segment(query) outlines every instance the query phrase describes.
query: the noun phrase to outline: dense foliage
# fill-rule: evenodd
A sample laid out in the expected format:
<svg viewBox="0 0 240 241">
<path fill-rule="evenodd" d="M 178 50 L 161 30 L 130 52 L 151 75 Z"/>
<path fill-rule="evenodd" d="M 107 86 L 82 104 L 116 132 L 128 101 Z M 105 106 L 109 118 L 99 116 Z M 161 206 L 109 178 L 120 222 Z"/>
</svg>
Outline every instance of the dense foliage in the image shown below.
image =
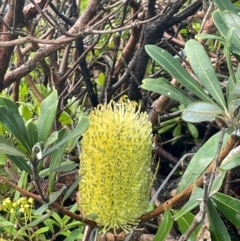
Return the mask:
<svg viewBox="0 0 240 241">
<path fill-rule="evenodd" d="M 73 0 L 6 0 L 0 2 L 0 166 L 0 240 L 164 240 L 168 237 L 180 240 L 239 240 L 240 214 L 239 186 L 239 164 L 240 46 L 240 1 L 220 0 L 209 1 L 201 0 L 190 1 L 130 0 L 125 1 Z M 114 104 L 113 113 L 94 123 L 94 112 L 100 116 Z M 91 197 L 91 203 L 87 198 L 81 207 L 81 199 Z M 118 106 L 124 102 L 131 105 L 127 105 L 122 109 Z M 136 122 L 136 116 L 145 121 Z M 152 161 L 148 161 L 152 150 Z M 147 207 L 148 211 L 139 217 Z M 107 230 L 107 236 L 101 234 Z M 108 210 L 103 204 L 108 203 Z"/>
</svg>

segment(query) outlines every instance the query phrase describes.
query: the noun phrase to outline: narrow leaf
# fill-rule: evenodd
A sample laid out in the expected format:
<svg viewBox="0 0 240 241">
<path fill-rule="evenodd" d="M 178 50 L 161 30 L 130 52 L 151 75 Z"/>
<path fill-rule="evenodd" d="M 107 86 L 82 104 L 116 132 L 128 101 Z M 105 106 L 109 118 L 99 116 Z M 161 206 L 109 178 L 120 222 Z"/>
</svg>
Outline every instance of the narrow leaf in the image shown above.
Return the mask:
<svg viewBox="0 0 240 241">
<path fill-rule="evenodd" d="M 39 119 L 38 120 L 38 141 L 45 141 L 52 127 L 54 119 L 56 114 L 58 102 L 57 99 L 57 91 L 55 90 L 45 99 L 44 99 L 42 103 L 41 103 Z"/>
<path fill-rule="evenodd" d="M 209 196 L 211 196 L 220 190 L 221 188 L 226 175 L 226 171 L 221 169 L 218 169 L 218 173 L 216 173 L 217 175 L 214 180 L 213 182 Z"/>
<path fill-rule="evenodd" d="M 184 68 L 179 62 L 177 59 L 176 59 L 169 53 L 167 51 L 156 46 L 150 45 L 146 45 L 146 50 L 148 54 L 174 78 L 178 80 L 182 85 L 197 96 L 202 100 L 208 102 L 213 103 L 213 102 L 210 97 L 206 94 L 202 88 L 195 80 Z"/>
<path fill-rule="evenodd" d="M 228 232 L 225 226 L 218 213 L 217 212 L 212 200 L 210 198 L 208 201 L 208 210 L 207 210 L 209 222 L 210 224 L 209 231 L 210 229 L 212 241 L 231 241 L 230 236 L 229 238 Z"/>
<path fill-rule="evenodd" d="M 49 198 L 49 204 L 48 202 L 49 205 L 56 201 L 59 196 L 64 192 L 62 191 L 65 191 L 67 187 L 65 186 L 63 186 L 60 190 L 50 193 Z"/>
<path fill-rule="evenodd" d="M 238 228 L 240 227 L 240 200 L 224 194 L 220 193 L 217 193 L 212 197 L 216 205 L 218 210 L 233 224 Z"/>
<path fill-rule="evenodd" d="M 26 157 L 26 155 L 15 147 L 10 146 L 0 142 L 0 152 L 6 154 L 16 156 Z"/>
<path fill-rule="evenodd" d="M 180 217 L 177 221 L 181 234 L 184 234 L 188 229 L 192 223 L 194 219 L 194 215 L 192 213 L 188 212 L 183 216 Z M 194 241 L 198 240 L 198 234 L 200 230 L 203 225 L 201 224 L 196 228 L 195 228 L 188 239 L 188 241 Z M 177 215 L 177 212 L 179 211 L 173 210 L 171 211 L 175 214 L 173 215 Z"/>
<path fill-rule="evenodd" d="M 218 10 L 213 12 L 212 17 L 216 26 L 223 37 L 226 38 L 227 35 L 229 31 L 229 27 L 228 27 L 226 22 L 221 11 Z M 240 40 L 234 32 L 233 32 L 232 36 L 231 47 L 231 52 L 238 54 L 240 53 L 240 47 L 239 49 L 240 44 Z"/>
<path fill-rule="evenodd" d="M 171 217 L 172 217 L 171 212 L 167 209 L 166 209 L 163 216 L 161 223 L 155 236 L 153 240 L 154 241 L 165 241 L 167 236 L 171 229 L 173 225 L 173 221 Z"/>
<path fill-rule="evenodd" d="M 9 159 L 10 160 L 21 170 L 23 170 L 31 174 L 32 174 L 32 170 L 30 165 L 31 164 L 27 162 L 23 157 L 17 156 L 7 155 L 7 156 Z"/>
<path fill-rule="evenodd" d="M 66 141 L 63 145 L 62 145 L 57 149 L 53 152 L 51 153 L 49 169 L 51 170 L 52 169 L 59 167 L 63 157 L 67 143 Z M 57 172 L 50 172 L 49 174 L 48 185 L 48 189 L 49 193 L 51 193 L 53 189 L 55 181 L 56 173 Z M 59 131 L 59 135 L 58 142 L 62 140 L 63 139 L 68 135 L 68 131 L 65 129 L 63 129 Z"/>
<path fill-rule="evenodd" d="M 186 106 L 193 102 L 194 100 L 192 97 L 188 96 L 189 95 L 185 92 L 181 91 L 179 87 L 174 86 L 167 81 L 168 80 L 161 78 L 157 79 L 153 79 L 149 78 L 143 80 L 143 84 L 140 86 L 144 89 L 146 89 L 150 91 L 154 91 L 155 92 L 166 96 Z"/>
<path fill-rule="evenodd" d="M 28 143 L 28 136 L 26 128 L 24 124 L 23 120 L 18 111 L 16 112 L 15 112 L 12 110 L 5 107 L 0 107 L 0 122 L 2 122 L 5 127 L 20 141 L 27 151 L 31 152 L 31 149 Z"/>
<path fill-rule="evenodd" d="M 71 231 L 70 235 L 65 239 L 63 240 L 66 241 L 71 241 L 76 240 L 76 239 L 79 235 L 83 235 L 82 232 L 82 230 L 80 229 L 73 229 L 75 230 Z"/>
<path fill-rule="evenodd" d="M 31 121 L 31 122 L 28 123 L 26 127 L 27 129 L 29 141 L 30 148 L 32 149 L 32 148 L 38 141 L 38 132 L 37 127 L 35 123 Z"/>
<path fill-rule="evenodd" d="M 224 109 L 226 109 L 226 104 L 222 90 L 218 79 L 214 70 L 211 62 L 203 46 L 197 41 L 193 39 L 192 39 L 188 41 L 187 42 L 185 46 L 185 50 L 191 66 L 194 71 L 194 72 L 198 78 L 210 94 L 219 105 Z"/>
<path fill-rule="evenodd" d="M 217 116 L 222 114 L 223 112 L 223 110 L 218 106 L 210 103 L 202 102 L 194 102 L 186 107 L 183 112 L 182 115 L 182 119 L 187 122 L 197 123 L 205 121 L 214 121 Z"/>
<path fill-rule="evenodd" d="M 240 166 L 240 151 L 239 146 L 235 148 L 225 157 L 220 166 L 221 169 L 227 170 L 227 171 L 239 166 Z"/>
<path fill-rule="evenodd" d="M 223 17 L 229 29 L 233 29 L 232 30 L 236 35 L 239 39 L 240 37 L 240 25 L 239 27 L 240 16 L 236 13 L 228 11 L 225 11 L 221 14 L 223 14 Z"/>
<path fill-rule="evenodd" d="M 201 201 L 201 200 L 203 196 L 203 189 L 199 187 L 196 186 L 195 185 L 191 195 L 191 196 L 187 203 L 185 204 L 184 205 L 179 212 L 175 215 L 173 217 L 175 221 L 182 217 L 184 215 L 188 212 L 197 207 Z"/>
<path fill-rule="evenodd" d="M 230 0 L 214 0 L 214 2 L 218 7 L 221 11 L 227 10 L 234 11 L 235 11 L 235 10 L 234 6 Z"/>
<path fill-rule="evenodd" d="M 75 129 L 69 134 L 65 137 L 59 142 L 55 145 L 47 150 L 47 151 L 43 153 L 43 157 L 41 158 L 44 158 L 54 151 L 56 150 L 65 143 L 72 139 L 77 137 L 81 135 L 88 127 L 89 125 L 89 121 L 87 117 L 83 116 L 80 119 L 80 120 Z"/>
<path fill-rule="evenodd" d="M 197 152 L 191 160 L 187 168 L 182 177 L 177 189 L 177 193 L 181 192 L 183 190 L 193 183 L 204 171 L 214 158 L 216 155 L 219 140 L 220 136 L 220 132 L 211 137 Z M 228 134 L 225 134 L 223 140 L 223 148 L 226 143 L 229 136 Z"/>
</svg>

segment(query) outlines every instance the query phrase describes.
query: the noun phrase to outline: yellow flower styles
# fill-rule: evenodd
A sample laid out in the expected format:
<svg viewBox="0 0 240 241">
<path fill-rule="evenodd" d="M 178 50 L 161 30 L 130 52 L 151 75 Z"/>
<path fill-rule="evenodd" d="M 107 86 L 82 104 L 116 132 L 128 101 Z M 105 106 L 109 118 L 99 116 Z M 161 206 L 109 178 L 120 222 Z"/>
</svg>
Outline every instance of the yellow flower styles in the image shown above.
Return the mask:
<svg viewBox="0 0 240 241">
<path fill-rule="evenodd" d="M 82 175 L 79 188 L 80 194 L 80 206 L 84 216 L 95 214 L 97 217 L 95 221 L 102 227 L 104 232 L 112 229 L 116 234 L 116 230 L 121 229 L 128 233 L 132 226 L 138 224 L 139 218 L 147 210 L 151 180 L 151 172 L 150 168 L 151 162 L 151 151 L 152 143 L 151 124 L 147 119 L 147 113 L 140 113 L 140 109 L 132 102 L 128 101 L 119 103 L 111 102 L 107 105 L 100 105 L 91 112 L 90 117 L 90 125 L 87 131 L 83 134 L 82 147 L 82 152 L 80 156 L 80 175 Z"/>
</svg>

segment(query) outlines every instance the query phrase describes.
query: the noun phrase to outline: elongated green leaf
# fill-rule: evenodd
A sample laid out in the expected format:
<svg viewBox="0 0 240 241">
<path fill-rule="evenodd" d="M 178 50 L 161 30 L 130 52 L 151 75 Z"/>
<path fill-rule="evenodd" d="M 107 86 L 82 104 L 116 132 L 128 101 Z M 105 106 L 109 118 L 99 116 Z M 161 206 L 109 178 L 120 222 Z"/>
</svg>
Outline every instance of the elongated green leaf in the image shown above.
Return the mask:
<svg viewBox="0 0 240 241">
<path fill-rule="evenodd" d="M 197 40 L 202 39 L 209 39 L 218 40 L 223 42 L 224 41 L 223 38 L 220 37 L 215 35 L 209 34 L 205 34 L 199 33 L 201 34 L 196 34 L 195 37 L 195 39 L 199 39 Z"/>
<path fill-rule="evenodd" d="M 53 131 L 49 137 L 48 137 L 46 142 L 45 145 L 46 146 L 48 146 L 52 144 L 56 141 L 57 141 L 59 137 L 57 136 L 59 135 L 58 131 L 54 131 L 54 133 Z"/>
<path fill-rule="evenodd" d="M 221 188 L 226 175 L 226 170 L 218 169 L 218 173 L 215 174 L 218 174 L 215 178 L 213 182 L 209 196 L 211 196 L 220 190 Z"/>
<path fill-rule="evenodd" d="M 231 241 L 230 236 L 229 238 L 228 232 L 223 222 L 219 216 L 218 212 L 217 212 L 213 202 L 210 198 L 208 201 L 208 210 L 207 210 L 210 227 L 209 227 L 211 234 L 211 240 L 214 241 Z"/>
<path fill-rule="evenodd" d="M 234 11 L 235 11 L 235 10 L 234 6 L 230 0 L 214 0 L 215 3 L 221 11 L 227 10 Z"/>
<path fill-rule="evenodd" d="M 54 151 L 56 150 L 65 143 L 72 139 L 77 137 L 78 136 L 79 136 L 87 129 L 89 125 L 89 121 L 87 117 L 83 116 L 80 119 L 80 120 L 75 129 L 69 134 L 65 137 L 59 142 L 55 145 L 47 150 L 47 151 L 43 153 L 43 157 L 41 158 L 44 158 Z"/>
<path fill-rule="evenodd" d="M 194 71 L 194 72 L 198 78 L 214 99 L 223 109 L 226 109 L 226 104 L 222 90 L 218 79 L 214 70 L 211 62 L 204 48 L 200 43 L 193 39 L 192 39 L 188 41 L 187 42 L 185 46 L 185 50 L 191 66 Z"/>
<path fill-rule="evenodd" d="M 62 161 L 65 150 L 67 143 L 66 141 L 64 144 L 53 152 L 51 153 L 49 169 L 51 170 L 60 166 L 60 164 Z M 48 189 L 49 193 L 51 193 L 54 187 L 55 179 L 56 176 L 56 172 L 50 172 L 49 174 L 48 185 Z M 58 141 L 60 141 L 65 137 L 67 136 L 68 132 L 66 129 L 63 129 L 59 131 L 59 135 Z"/>
<path fill-rule="evenodd" d="M 187 122 L 197 123 L 205 121 L 214 121 L 217 116 L 222 114 L 223 112 L 223 110 L 218 106 L 210 103 L 202 102 L 195 102 L 186 107 L 182 114 L 182 119 Z"/>
<path fill-rule="evenodd" d="M 0 152 L 6 154 L 15 156 L 26 157 L 26 155 L 15 147 L 4 144 L 6 143 L 1 143 L 0 141 Z"/>
<path fill-rule="evenodd" d="M 203 189 L 199 187 L 195 186 L 193 190 L 190 198 L 186 204 L 182 207 L 180 211 L 179 210 L 175 216 L 173 217 L 175 221 L 182 217 L 184 215 L 188 212 L 197 207 L 201 201 L 203 197 Z"/>
<path fill-rule="evenodd" d="M 57 91 L 55 90 L 41 103 L 40 114 L 38 121 L 38 141 L 45 141 L 52 127 L 54 119 L 56 114 L 58 102 L 57 99 Z"/>
<path fill-rule="evenodd" d="M 15 156 L 7 155 L 7 156 L 9 159 L 10 160 L 21 170 L 23 170 L 31 174 L 32 174 L 32 170 L 30 164 L 28 163 L 27 162 L 24 158 L 19 156 Z"/>
<path fill-rule="evenodd" d="M 81 180 L 82 176 L 79 176 L 74 182 L 67 190 L 64 195 L 62 199 L 62 205 L 66 199 L 70 196 L 79 184 L 80 180 Z"/>
<path fill-rule="evenodd" d="M 48 175 L 48 174 L 52 172 L 56 172 L 69 171 L 74 169 L 78 166 L 80 165 L 76 163 L 66 164 L 62 164 L 61 162 L 60 166 L 52 169 L 47 168 L 41 171 L 40 171 L 39 175 L 40 177 L 44 177 Z"/>
<path fill-rule="evenodd" d="M 213 12 L 212 17 L 216 26 L 223 37 L 226 38 L 227 34 L 228 34 L 229 30 L 231 27 L 227 26 L 227 24 L 225 20 L 222 12 L 218 10 Z M 232 36 L 231 47 L 231 51 L 234 53 L 239 54 L 240 52 L 240 40 L 234 32 L 233 32 Z"/>
<path fill-rule="evenodd" d="M 154 237 L 153 241 L 165 241 L 167 236 L 171 229 L 173 225 L 173 222 L 171 217 L 172 217 L 171 213 L 167 208 L 164 213 L 164 215 L 162 220 L 155 237 Z"/>
<path fill-rule="evenodd" d="M 240 38 L 240 25 L 239 27 L 240 16 L 236 13 L 228 11 L 225 11 L 221 14 L 223 14 L 223 17 L 228 27 L 235 33 L 238 38 Z"/>
<path fill-rule="evenodd" d="M 186 215 L 180 217 L 177 221 L 180 231 L 183 234 L 187 231 L 189 227 L 192 223 L 194 219 L 194 215 L 192 213 L 188 212 L 184 214 Z M 198 240 L 198 234 L 202 226 L 202 224 L 201 224 L 196 228 L 195 228 L 188 239 L 188 241 L 194 241 Z M 178 211 L 174 210 L 170 210 L 175 214 L 173 215 L 177 215 Z"/>
<path fill-rule="evenodd" d="M 8 154 L 10 155 L 14 155 L 18 156 L 27 157 L 25 153 L 24 153 L 15 146 L 9 141 L 2 136 L 0 134 L 0 145 L 2 146 L 2 150 L 0 150 L 0 153 Z M 12 152 L 13 154 L 10 153 Z"/>
<path fill-rule="evenodd" d="M 202 88 L 195 80 L 183 67 L 179 62 L 177 59 L 173 58 L 173 56 L 167 52 L 167 51 L 156 46 L 150 45 L 146 45 L 146 50 L 149 55 L 173 77 L 179 81 L 186 88 L 197 96 L 202 100 L 208 102 L 213 103 L 213 102 L 210 97 L 206 94 Z"/>
<path fill-rule="evenodd" d="M 0 107 L 0 122 L 2 122 L 5 127 L 19 140 L 26 149 L 27 151 L 31 152 L 31 149 L 28 143 L 28 136 L 26 128 L 24 124 L 23 120 L 18 111 L 16 112 L 12 110 L 5 107 Z"/>
<path fill-rule="evenodd" d="M 238 228 L 240 227 L 240 200 L 224 194 L 220 193 L 217 193 L 212 197 L 216 205 L 218 210 L 233 224 Z"/>
<path fill-rule="evenodd" d="M 204 171 L 214 158 L 216 155 L 216 153 L 220 136 L 220 132 L 210 138 L 197 152 L 191 160 L 187 168 L 182 177 L 177 189 L 177 193 L 181 192 L 183 190 L 193 183 Z M 223 140 L 223 146 L 225 145 L 229 136 L 228 134 L 225 134 Z"/>
<path fill-rule="evenodd" d="M 182 91 L 178 88 L 169 83 L 166 79 L 161 78 L 157 79 L 153 79 L 149 78 L 143 80 L 143 84 L 140 86 L 144 89 L 146 89 L 166 96 L 186 106 L 190 104 L 195 100 L 187 94 L 188 93 Z"/>
<path fill-rule="evenodd" d="M 48 202 L 49 205 L 56 201 L 59 196 L 64 192 L 62 191 L 65 191 L 67 187 L 65 186 L 63 186 L 60 190 L 53 192 L 49 195 L 49 204 Z"/>
<path fill-rule="evenodd" d="M 83 232 L 82 234 L 83 231 L 80 229 L 73 229 L 75 230 L 71 231 L 70 235 L 66 238 L 65 237 L 64 241 L 69 241 L 76 240 L 76 239 L 80 234 L 82 239 Z"/>
<path fill-rule="evenodd" d="M 239 147 L 237 147 L 234 149 L 225 157 L 220 166 L 220 168 L 226 170 L 230 170 L 236 167 L 240 166 L 240 152 Z"/>
<path fill-rule="evenodd" d="M 34 145 L 38 142 L 38 132 L 37 127 L 35 123 L 31 121 L 31 122 L 28 123 L 26 127 L 27 129 L 29 141 L 30 148 L 32 149 Z"/>
<path fill-rule="evenodd" d="M 192 123 L 187 123 L 187 126 L 190 133 L 194 139 L 197 139 L 199 137 L 199 133 L 198 130 L 195 125 L 191 124 Z"/>
</svg>

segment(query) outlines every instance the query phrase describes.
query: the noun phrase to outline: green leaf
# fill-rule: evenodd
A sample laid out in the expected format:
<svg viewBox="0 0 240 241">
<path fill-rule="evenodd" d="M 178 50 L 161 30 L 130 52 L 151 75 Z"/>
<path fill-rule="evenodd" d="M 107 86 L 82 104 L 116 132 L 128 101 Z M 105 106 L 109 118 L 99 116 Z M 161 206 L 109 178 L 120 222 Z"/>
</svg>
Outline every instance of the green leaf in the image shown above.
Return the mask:
<svg viewBox="0 0 240 241">
<path fill-rule="evenodd" d="M 166 96 L 186 106 L 187 105 L 188 105 L 194 101 L 195 100 L 186 93 L 179 88 L 175 86 L 174 86 L 165 79 L 164 78 L 154 79 L 149 78 L 143 80 L 143 85 L 142 83 L 141 88 L 146 89 L 150 91 L 154 91 L 155 92 Z"/>
<path fill-rule="evenodd" d="M 65 239 L 63 240 L 66 241 L 72 241 L 75 240 L 80 234 L 82 236 L 83 235 L 82 232 L 83 232 L 82 229 L 73 229 L 75 230 L 71 231 L 70 235 Z"/>
<path fill-rule="evenodd" d="M 42 213 L 46 211 L 48 207 L 48 203 L 43 203 L 38 209 L 34 210 L 33 214 L 34 212 L 34 215 L 39 215 L 44 214 Z"/>
<path fill-rule="evenodd" d="M 58 98 L 56 89 L 46 98 L 46 100 L 45 98 L 41 104 L 40 111 L 37 128 L 38 128 L 38 141 L 45 141 L 48 136 L 53 124 L 56 114 L 58 102 L 57 98 Z"/>
<path fill-rule="evenodd" d="M 82 177 L 83 176 L 79 176 L 74 182 L 67 190 L 64 195 L 62 199 L 62 205 L 64 202 L 72 193 L 77 187 L 78 186 L 80 181 Z"/>
<path fill-rule="evenodd" d="M 41 234 L 48 232 L 50 229 L 49 227 L 43 227 L 41 228 L 40 228 L 35 231 L 34 230 L 34 235 L 31 237 L 34 237 Z"/>
<path fill-rule="evenodd" d="M 220 193 L 217 193 L 211 197 L 213 198 L 215 204 L 216 204 L 218 210 L 233 224 L 238 228 L 240 227 L 240 218 L 239 220 L 240 214 L 240 200 L 224 194 Z"/>
<path fill-rule="evenodd" d="M 236 83 L 235 75 L 234 72 L 232 63 L 230 50 L 231 46 L 231 42 L 233 34 L 233 30 L 232 28 L 229 30 L 224 43 L 224 55 L 225 53 L 228 68 L 230 77 L 228 81 L 228 82 L 232 82 L 228 84 L 228 88 L 232 88 Z M 228 95 L 227 97 L 229 97 Z"/>
<path fill-rule="evenodd" d="M 228 36 L 229 29 L 230 29 L 225 20 L 224 17 L 223 13 L 218 10 L 213 12 L 212 17 L 216 26 L 223 37 L 226 38 L 227 34 Z M 233 32 L 231 42 L 231 51 L 234 53 L 239 54 L 240 52 L 240 40 L 235 33 L 236 32 Z"/>
<path fill-rule="evenodd" d="M 208 209 L 207 207 L 208 218 L 210 225 L 209 229 L 211 233 L 211 240 L 214 241 L 231 241 L 230 236 L 229 238 L 228 232 L 223 222 L 220 218 L 218 213 L 217 212 L 212 200 L 211 201 L 211 197 L 208 201 Z"/>
<path fill-rule="evenodd" d="M 181 234 L 183 234 L 187 231 L 189 227 L 192 223 L 194 219 L 194 215 L 192 213 L 188 212 L 184 214 L 186 215 L 180 217 L 177 221 Z M 198 240 L 198 234 L 200 230 L 203 225 L 201 224 L 196 228 L 195 228 L 188 239 L 188 241 L 194 241 Z M 177 215 L 178 211 L 174 210 L 170 210 L 175 214 L 173 215 Z"/>
<path fill-rule="evenodd" d="M 214 0 L 215 3 L 221 11 L 227 10 L 234 11 L 235 11 L 235 10 L 234 6 L 230 0 Z"/>
<path fill-rule="evenodd" d="M 155 236 L 153 240 L 154 241 L 165 241 L 167 236 L 171 229 L 173 225 L 173 222 L 171 213 L 167 208 L 164 213 L 163 217 L 161 221 L 161 223 Z"/>
<path fill-rule="evenodd" d="M 20 170 L 23 170 L 29 173 L 30 174 L 32 174 L 32 170 L 30 166 L 30 164 L 28 164 L 28 163 L 23 157 L 17 156 L 7 155 L 8 159 L 12 161 Z"/>
<path fill-rule="evenodd" d="M 181 192 L 183 190 L 193 183 L 205 170 L 212 161 L 216 155 L 219 140 L 221 133 L 219 132 L 211 137 L 197 152 L 191 160 L 187 168 L 182 177 L 177 189 L 177 193 Z M 223 140 L 223 148 L 226 143 L 229 136 L 228 134 L 225 134 Z"/>
<path fill-rule="evenodd" d="M 79 121 L 75 129 L 69 134 L 65 137 L 59 142 L 55 145 L 47 150 L 47 151 L 43 153 L 43 157 L 41 158 L 44 158 L 54 151 L 58 149 L 61 146 L 70 140 L 79 136 L 87 129 L 89 125 L 89 121 L 88 118 L 82 115 L 79 119 Z"/>
<path fill-rule="evenodd" d="M 58 137 L 59 133 L 58 131 L 54 131 L 54 133 L 53 131 L 49 137 L 48 137 L 46 142 L 45 145 L 46 146 L 48 146 L 52 144 L 57 140 L 58 140 L 59 136 Z"/>
<path fill-rule="evenodd" d="M 60 116 L 59 118 L 59 122 L 63 125 L 72 125 L 73 123 L 70 115 L 65 111 L 63 111 Z"/>
<path fill-rule="evenodd" d="M 30 121 L 26 126 L 28 134 L 30 148 L 32 149 L 32 148 L 38 141 L 38 132 L 36 124 L 32 121 Z"/>
<path fill-rule="evenodd" d="M 195 39 L 199 40 L 200 39 L 209 39 L 218 40 L 223 42 L 224 40 L 224 39 L 218 36 L 210 34 L 205 34 L 199 33 L 201 34 L 196 34 L 195 37 Z"/>
<path fill-rule="evenodd" d="M 0 153 L 16 156 L 24 157 L 26 158 L 27 156 L 21 151 L 16 147 L 9 142 L 7 143 L 0 142 Z"/>
<path fill-rule="evenodd" d="M 240 166 L 240 152 L 238 147 L 237 147 L 234 149 L 225 157 L 220 166 L 221 169 L 227 170 L 227 171 L 239 166 Z"/>
<path fill-rule="evenodd" d="M 223 112 L 223 110 L 218 106 L 210 103 L 202 102 L 195 102 L 186 107 L 182 114 L 182 119 L 187 122 L 197 123 L 205 121 L 214 121 L 217 116 L 222 114 Z"/>
<path fill-rule="evenodd" d="M 42 170 L 39 174 L 39 176 L 44 177 L 48 175 L 50 173 L 56 172 L 69 171 L 74 169 L 78 166 L 80 165 L 76 163 L 72 163 L 70 164 L 59 164 L 61 165 L 57 167 L 52 169 L 47 168 L 47 169 Z"/>
<path fill-rule="evenodd" d="M 190 133 L 194 139 L 198 139 L 199 135 L 198 130 L 195 125 L 192 124 L 187 122 L 187 126 Z"/>
<path fill-rule="evenodd" d="M 226 110 L 226 104 L 222 90 L 218 79 L 214 70 L 211 62 L 204 48 L 200 43 L 193 39 L 190 40 L 186 42 L 185 48 L 186 54 L 189 60 L 191 66 L 199 80 L 214 99 L 222 108 Z"/>
<path fill-rule="evenodd" d="M 56 201 L 59 196 L 64 192 L 62 191 L 65 191 L 67 187 L 66 186 L 62 186 L 62 188 L 60 190 L 50 193 L 49 198 L 49 204 L 48 202 L 49 205 Z"/>
<path fill-rule="evenodd" d="M 181 209 L 181 210 L 177 212 L 177 214 L 173 216 L 173 218 L 175 221 L 182 217 L 184 215 L 188 212 L 197 207 L 201 201 L 203 196 L 203 189 L 199 187 L 195 186 L 192 192 L 191 196 L 188 201 L 184 205 Z"/>
<path fill-rule="evenodd" d="M 223 14 L 223 17 L 228 27 L 228 28 L 232 29 L 233 33 L 235 33 L 238 38 L 240 38 L 240 25 L 239 27 L 240 16 L 236 13 L 228 11 L 225 11 L 221 14 Z"/>
<path fill-rule="evenodd" d="M 210 97 L 206 94 L 202 88 L 195 80 L 184 68 L 177 59 L 176 59 L 170 54 L 167 51 L 156 46 L 150 45 L 146 45 L 145 47 L 148 54 L 174 78 L 190 91 L 197 96 L 202 100 L 208 102 L 213 103 L 213 102 Z"/>
<path fill-rule="evenodd" d="M 31 149 L 28 142 L 28 136 L 26 128 L 22 118 L 19 113 L 18 110 L 15 113 L 15 109 L 9 109 L 5 107 L 0 107 L 0 122 L 2 122 L 5 127 L 18 139 L 29 153 L 31 153 Z"/>
<path fill-rule="evenodd" d="M 218 169 L 218 173 L 215 174 L 218 174 L 213 181 L 213 182 L 209 196 L 211 196 L 220 190 L 221 188 L 226 175 L 226 171 L 221 169 Z"/>
<path fill-rule="evenodd" d="M 173 128 L 176 124 L 170 124 L 166 125 L 162 126 L 164 127 L 160 127 L 160 129 L 158 131 L 159 134 L 162 134 Z"/>
<path fill-rule="evenodd" d="M 60 164 L 62 161 L 65 150 L 67 143 L 66 141 L 63 145 L 62 145 L 57 149 L 53 152 L 51 153 L 49 169 L 51 170 L 60 166 Z M 55 180 L 56 174 L 56 172 L 50 172 L 49 174 L 48 185 L 48 189 L 49 193 L 51 193 L 54 187 Z M 68 131 L 65 129 L 63 129 L 59 131 L 59 135 L 58 142 L 62 140 L 68 135 Z"/>
<path fill-rule="evenodd" d="M 23 233 L 24 231 L 36 226 L 40 223 L 41 223 L 45 220 L 52 216 L 52 215 L 54 211 L 51 211 L 41 216 L 28 224 L 24 226 L 19 230 L 17 235 L 14 235 L 16 236 L 12 239 L 15 240 L 19 237 L 19 235 Z"/>
<path fill-rule="evenodd" d="M 181 135 L 181 124 L 177 124 L 173 131 L 173 137 L 177 137 Z"/>
</svg>

